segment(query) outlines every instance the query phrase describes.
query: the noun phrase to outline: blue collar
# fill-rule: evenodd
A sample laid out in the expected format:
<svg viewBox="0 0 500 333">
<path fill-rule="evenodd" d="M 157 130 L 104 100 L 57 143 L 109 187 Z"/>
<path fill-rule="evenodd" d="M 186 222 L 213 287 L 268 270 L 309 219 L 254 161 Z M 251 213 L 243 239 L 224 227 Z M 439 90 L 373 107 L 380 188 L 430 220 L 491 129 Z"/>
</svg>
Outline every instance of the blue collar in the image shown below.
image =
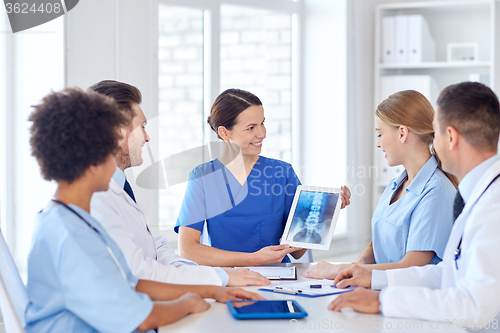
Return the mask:
<svg viewBox="0 0 500 333">
<path fill-rule="evenodd" d="M 490 168 L 496 161 L 500 159 L 500 155 L 494 155 L 494 156 L 484 161 L 478 165 L 466 174 L 459 184 L 459 191 L 461 195 L 465 202 L 467 202 L 471 194 L 475 187 L 478 183 L 481 178 L 486 172 L 486 170 Z"/>
<path fill-rule="evenodd" d="M 429 159 L 419 171 L 415 178 L 407 188 L 407 192 L 411 192 L 416 195 L 420 195 L 423 191 L 425 186 L 433 174 L 434 174 L 438 164 L 436 159 L 433 154 Z M 404 169 L 403 173 L 394 180 L 392 191 L 400 187 L 402 183 L 407 177 L 407 171 Z"/>
<path fill-rule="evenodd" d="M 113 175 L 112 178 L 121 188 L 124 188 L 125 183 L 126 179 L 126 175 L 125 174 L 121 169 L 117 167 L 116 170 Z"/>
</svg>

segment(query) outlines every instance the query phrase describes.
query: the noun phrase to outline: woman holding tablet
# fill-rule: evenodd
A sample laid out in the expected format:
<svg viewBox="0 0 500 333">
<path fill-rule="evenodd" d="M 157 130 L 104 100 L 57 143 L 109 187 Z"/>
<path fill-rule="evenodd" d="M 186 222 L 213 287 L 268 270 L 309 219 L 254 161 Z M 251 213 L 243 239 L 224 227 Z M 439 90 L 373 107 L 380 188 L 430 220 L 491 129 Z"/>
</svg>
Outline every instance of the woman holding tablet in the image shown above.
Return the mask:
<svg viewBox="0 0 500 333">
<path fill-rule="evenodd" d="M 458 182 L 456 178 L 443 172 L 440 168 L 440 163 L 431 146 L 434 134 L 432 126 L 434 110 L 429 101 L 417 91 L 409 90 L 399 92 L 390 96 L 380 104 L 375 112 L 376 118 L 375 122 L 378 135 L 377 147 L 383 150 L 389 166 L 403 165 L 405 169 L 400 175 L 388 184 L 379 202 L 372 219 L 372 241 L 356 260 L 356 264 L 362 264 L 367 268 L 381 270 L 440 263 L 453 223 L 452 209 Z M 346 268 L 351 264 L 333 265 L 323 261 L 303 272 L 303 277 L 316 278 L 335 278 L 340 271 Z"/>
<path fill-rule="evenodd" d="M 179 233 L 180 255 L 203 265 L 220 266 L 250 266 L 282 262 L 290 262 L 286 254 L 291 253 L 294 258 L 300 258 L 306 250 L 278 244 L 282 235 L 297 186 L 301 184 L 291 165 L 282 161 L 259 156 L 266 133 L 264 122 L 264 109 L 259 98 L 247 91 L 236 89 L 228 89 L 219 95 L 213 105 L 207 121 L 220 139 L 227 143 L 220 157 L 195 168 L 191 173 L 181 210 L 174 230 Z M 201 244 L 200 237 L 206 223 L 211 246 Z M 349 204 L 350 193 L 346 187 L 342 196 L 343 206 Z"/>
</svg>

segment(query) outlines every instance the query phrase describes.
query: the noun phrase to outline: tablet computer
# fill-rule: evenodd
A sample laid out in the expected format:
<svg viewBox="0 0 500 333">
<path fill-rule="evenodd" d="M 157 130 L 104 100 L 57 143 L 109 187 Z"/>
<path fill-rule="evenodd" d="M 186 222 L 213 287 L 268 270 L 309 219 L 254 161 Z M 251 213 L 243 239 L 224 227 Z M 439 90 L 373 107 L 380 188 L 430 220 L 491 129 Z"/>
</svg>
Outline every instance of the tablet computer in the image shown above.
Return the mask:
<svg viewBox="0 0 500 333">
<path fill-rule="evenodd" d="M 307 312 L 294 300 L 261 300 L 255 301 L 239 300 L 237 301 L 228 301 L 226 302 L 231 313 L 236 319 L 268 319 L 291 318 L 302 318 L 307 316 Z"/>
<path fill-rule="evenodd" d="M 335 228 L 341 204 L 341 189 L 299 185 L 297 188 L 282 237 L 281 244 L 288 244 L 292 246 L 303 248 L 325 250 L 329 249 L 331 241 Z"/>
</svg>

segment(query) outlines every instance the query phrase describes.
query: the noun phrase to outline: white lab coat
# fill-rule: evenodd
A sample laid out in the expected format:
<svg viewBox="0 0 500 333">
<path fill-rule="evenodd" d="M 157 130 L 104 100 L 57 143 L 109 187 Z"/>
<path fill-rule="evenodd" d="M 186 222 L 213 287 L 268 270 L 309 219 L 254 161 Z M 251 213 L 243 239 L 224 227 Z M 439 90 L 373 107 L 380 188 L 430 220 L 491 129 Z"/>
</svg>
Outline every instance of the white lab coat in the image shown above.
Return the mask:
<svg viewBox="0 0 500 333">
<path fill-rule="evenodd" d="M 188 284 L 203 284 L 222 285 L 221 278 L 213 267 L 192 265 L 181 265 L 174 263 L 180 261 L 188 263 L 192 262 L 177 255 L 173 249 L 168 245 L 166 237 L 162 236 L 153 236 L 147 230 L 146 225 L 150 225 L 146 212 L 141 205 L 133 201 L 127 193 L 114 180 L 110 179 L 109 188 L 106 192 L 95 192 L 91 200 L 91 215 L 98 220 L 121 249 L 132 272 L 137 278 L 169 283 Z"/>
<path fill-rule="evenodd" d="M 464 323 L 475 326 L 488 324 L 495 320 L 500 325 L 500 264 L 500 179 L 496 180 L 482 196 L 485 189 L 500 172 L 500 161 L 496 161 L 483 175 L 473 190 L 461 214 L 456 220 L 446 247 L 443 260 L 440 264 L 386 271 L 388 286 L 380 296 L 384 316 L 423 319 L 433 321 Z M 454 253 L 463 234 L 461 255 L 457 262 L 458 270 L 456 269 Z M 494 332 L 500 332 L 500 326 L 489 329 Z"/>
</svg>

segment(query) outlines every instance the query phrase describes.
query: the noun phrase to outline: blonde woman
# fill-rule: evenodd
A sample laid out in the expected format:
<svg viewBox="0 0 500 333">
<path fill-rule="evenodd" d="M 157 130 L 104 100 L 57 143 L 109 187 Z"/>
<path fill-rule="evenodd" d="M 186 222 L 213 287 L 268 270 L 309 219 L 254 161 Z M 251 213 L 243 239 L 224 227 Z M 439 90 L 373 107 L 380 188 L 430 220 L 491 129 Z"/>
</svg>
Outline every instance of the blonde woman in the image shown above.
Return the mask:
<svg viewBox="0 0 500 333">
<path fill-rule="evenodd" d="M 375 112 L 376 118 L 376 130 L 378 134 L 377 147 L 383 150 L 389 166 L 403 165 L 405 170 L 388 184 L 378 204 L 371 221 L 372 231 L 372 240 L 366 249 L 360 254 L 355 263 L 360 264 L 369 269 L 384 270 L 439 263 L 443 259 L 443 254 L 453 223 L 453 204 L 456 193 L 457 179 L 443 172 L 440 167 L 440 162 L 432 146 L 434 134 L 432 126 L 434 110 L 430 103 L 421 93 L 411 90 L 397 92 L 390 96 L 380 104 Z M 321 262 L 306 271 L 303 276 L 310 278 L 335 278 L 340 271 L 346 268 L 351 264 L 333 265 L 325 262 Z"/>
</svg>

